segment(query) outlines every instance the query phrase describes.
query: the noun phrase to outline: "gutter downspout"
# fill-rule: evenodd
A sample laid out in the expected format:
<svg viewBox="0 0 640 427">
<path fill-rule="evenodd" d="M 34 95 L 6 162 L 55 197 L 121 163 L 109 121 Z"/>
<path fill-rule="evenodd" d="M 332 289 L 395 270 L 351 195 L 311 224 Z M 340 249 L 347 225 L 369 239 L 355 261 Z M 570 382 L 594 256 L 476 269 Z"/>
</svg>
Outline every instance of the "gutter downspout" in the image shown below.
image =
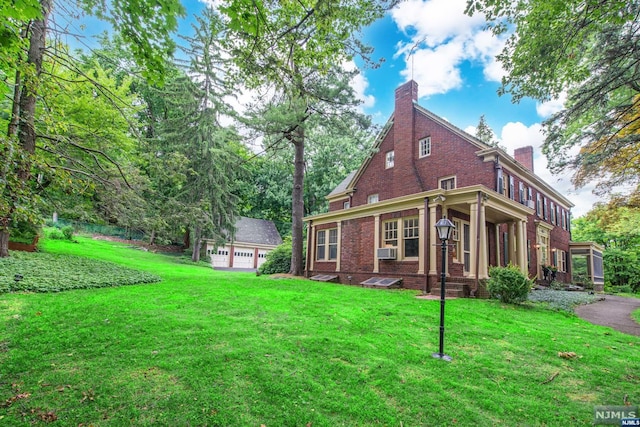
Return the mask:
<svg viewBox="0 0 640 427">
<path fill-rule="evenodd" d="M 308 223 L 307 230 L 307 246 L 305 262 L 305 278 L 309 278 L 310 274 L 309 270 L 309 266 L 311 254 L 310 255 L 311 249 L 311 236 L 313 228 L 312 225 L 312 221 L 311 219 Z"/>
</svg>

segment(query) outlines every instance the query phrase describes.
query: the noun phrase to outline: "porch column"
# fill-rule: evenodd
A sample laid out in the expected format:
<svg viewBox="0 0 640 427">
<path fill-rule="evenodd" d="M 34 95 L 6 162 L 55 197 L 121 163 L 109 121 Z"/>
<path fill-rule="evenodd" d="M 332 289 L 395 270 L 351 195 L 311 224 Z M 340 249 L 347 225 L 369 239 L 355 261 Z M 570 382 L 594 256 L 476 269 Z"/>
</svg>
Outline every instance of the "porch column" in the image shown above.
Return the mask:
<svg viewBox="0 0 640 427">
<path fill-rule="evenodd" d="M 310 250 L 307 251 L 310 255 L 309 266 L 309 270 L 312 271 L 314 270 L 315 261 L 316 253 L 315 239 L 316 235 L 316 227 L 315 225 L 311 225 L 309 232 L 310 232 L 310 240 L 309 238 Z"/>
<path fill-rule="evenodd" d="M 480 227 L 478 231 L 480 238 L 480 254 L 479 258 L 478 279 L 484 279 L 488 278 L 488 260 L 487 239 L 485 209 L 484 203 L 481 203 L 478 208 L 478 212 Z"/>
<path fill-rule="evenodd" d="M 338 221 L 337 226 L 337 241 L 338 245 L 337 245 L 336 266 L 336 272 L 340 272 L 341 260 L 341 248 L 342 244 L 341 235 L 341 229 L 342 221 Z"/>
<path fill-rule="evenodd" d="M 418 239 L 420 243 L 419 248 L 419 255 L 418 270 L 417 274 L 424 274 L 425 268 L 425 255 L 424 251 L 425 233 L 424 221 L 425 217 L 425 208 L 418 208 L 419 218 L 418 222 L 419 224 L 419 239 Z"/>
<path fill-rule="evenodd" d="M 380 214 L 376 214 L 374 217 L 374 255 L 373 253 L 374 259 L 374 266 L 373 273 L 379 273 L 379 261 L 377 255 L 377 251 L 379 247 L 380 241 Z"/>
<path fill-rule="evenodd" d="M 523 274 L 528 275 L 527 255 L 526 240 L 526 221 L 518 220 L 517 223 L 517 244 L 518 260 L 518 264 Z"/>
<path fill-rule="evenodd" d="M 478 207 L 477 203 L 470 203 L 469 207 L 470 209 L 469 234 L 470 249 L 469 278 L 476 278 L 477 253 L 477 249 L 478 233 L 477 227 L 478 219 Z"/>
<path fill-rule="evenodd" d="M 497 266 L 501 266 L 500 260 L 501 254 L 501 248 L 503 244 L 501 241 L 500 230 L 500 224 L 496 223 L 494 228 L 495 230 L 495 239 L 496 245 L 495 249 L 496 259 L 496 264 Z"/>
<path fill-rule="evenodd" d="M 436 230 L 434 226 L 437 220 L 436 217 L 436 207 L 435 203 L 434 205 L 429 207 L 429 231 L 430 235 L 429 244 L 429 275 L 437 275 L 436 264 L 437 264 L 436 257 L 436 248 L 435 243 L 437 242 L 436 235 Z"/>
<path fill-rule="evenodd" d="M 511 264 L 516 265 L 520 265 L 520 261 L 518 257 L 517 242 L 520 240 L 519 235 L 520 231 L 517 228 L 515 222 L 509 222 L 509 236 L 508 240 L 509 244 L 509 260 Z"/>
</svg>

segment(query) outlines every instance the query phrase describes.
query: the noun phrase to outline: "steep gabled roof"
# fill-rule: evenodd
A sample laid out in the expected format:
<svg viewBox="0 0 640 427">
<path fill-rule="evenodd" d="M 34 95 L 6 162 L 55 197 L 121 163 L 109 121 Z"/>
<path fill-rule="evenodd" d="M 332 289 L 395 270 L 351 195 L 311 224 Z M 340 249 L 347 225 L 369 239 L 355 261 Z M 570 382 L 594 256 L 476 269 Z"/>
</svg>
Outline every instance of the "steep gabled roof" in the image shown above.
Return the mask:
<svg viewBox="0 0 640 427">
<path fill-rule="evenodd" d="M 268 220 L 243 217 L 241 217 L 236 221 L 235 226 L 236 230 L 234 240 L 237 243 L 244 243 L 268 245 L 276 246 L 282 243 L 282 239 L 277 230 L 274 223 Z"/>
</svg>

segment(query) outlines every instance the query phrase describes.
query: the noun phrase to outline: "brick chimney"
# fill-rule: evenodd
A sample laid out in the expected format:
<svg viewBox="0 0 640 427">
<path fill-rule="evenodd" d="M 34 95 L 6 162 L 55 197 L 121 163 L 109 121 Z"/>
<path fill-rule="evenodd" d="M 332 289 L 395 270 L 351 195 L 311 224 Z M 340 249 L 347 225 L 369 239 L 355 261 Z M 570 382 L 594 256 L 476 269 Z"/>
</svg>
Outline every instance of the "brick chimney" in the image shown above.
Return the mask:
<svg viewBox="0 0 640 427">
<path fill-rule="evenodd" d="M 533 173 L 534 172 L 533 155 L 533 146 L 527 146 L 525 147 L 517 148 L 514 152 L 514 159 L 518 162 Z"/>
<path fill-rule="evenodd" d="M 393 136 L 395 156 L 395 165 L 393 169 L 394 193 L 395 197 L 420 191 L 420 186 L 416 179 L 414 165 L 413 165 L 416 147 L 415 141 L 414 104 L 418 99 L 418 85 L 415 81 L 410 80 L 397 88 L 395 92 L 395 108 L 394 113 Z"/>
</svg>

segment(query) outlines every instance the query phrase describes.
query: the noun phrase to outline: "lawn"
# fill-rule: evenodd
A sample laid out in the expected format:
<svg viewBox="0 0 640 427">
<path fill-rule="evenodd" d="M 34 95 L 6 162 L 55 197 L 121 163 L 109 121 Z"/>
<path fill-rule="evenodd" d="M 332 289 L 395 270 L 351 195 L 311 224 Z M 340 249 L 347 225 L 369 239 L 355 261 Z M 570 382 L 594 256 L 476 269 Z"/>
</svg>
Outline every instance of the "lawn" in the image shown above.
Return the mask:
<svg viewBox="0 0 640 427">
<path fill-rule="evenodd" d="M 582 321 L 573 315 L 535 305 L 516 307 L 485 300 L 459 299 L 446 302 L 445 352 L 454 358 L 448 363 L 431 357 L 438 348 L 439 301 L 416 299 L 416 291 L 384 291 L 295 279 L 278 279 L 246 273 L 220 272 L 176 258 L 133 249 L 125 245 L 79 238 L 79 243 L 46 240 L 42 246 L 46 253 L 96 259 L 159 276 L 162 282 L 48 293 L 0 293 L 0 425 L 121 426 L 351 426 L 586 425 L 592 423 L 594 406 L 640 403 L 640 339 Z"/>
</svg>

